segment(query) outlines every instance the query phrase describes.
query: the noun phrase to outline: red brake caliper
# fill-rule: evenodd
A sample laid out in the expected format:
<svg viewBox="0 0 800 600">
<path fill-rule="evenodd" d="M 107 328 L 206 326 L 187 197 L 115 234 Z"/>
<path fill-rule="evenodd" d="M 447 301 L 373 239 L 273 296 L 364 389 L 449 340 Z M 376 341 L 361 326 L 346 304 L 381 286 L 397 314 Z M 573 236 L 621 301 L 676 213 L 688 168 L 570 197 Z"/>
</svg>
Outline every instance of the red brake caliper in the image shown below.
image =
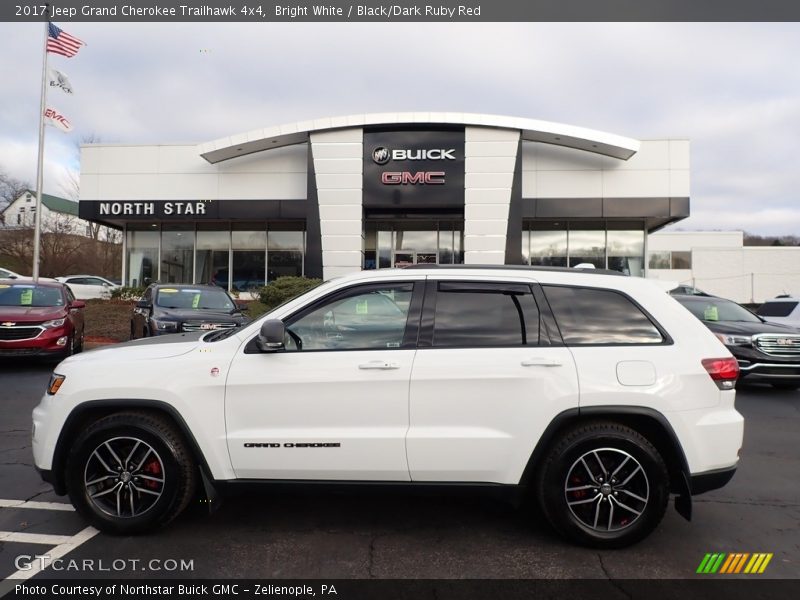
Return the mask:
<svg viewBox="0 0 800 600">
<path fill-rule="evenodd" d="M 161 466 L 157 459 L 153 458 L 150 462 L 146 463 L 142 470 L 146 473 L 152 476 L 161 478 L 162 472 Z M 145 487 L 150 489 L 154 489 L 158 488 L 158 482 L 147 479 L 144 479 L 143 482 Z"/>
<path fill-rule="evenodd" d="M 587 490 L 583 489 L 584 490 L 574 490 L 570 492 L 572 495 L 572 500 L 580 500 L 584 498 L 587 494 Z M 570 482 L 573 484 L 573 487 L 577 487 L 583 484 L 582 480 L 578 475 L 574 475 L 570 478 Z"/>
</svg>

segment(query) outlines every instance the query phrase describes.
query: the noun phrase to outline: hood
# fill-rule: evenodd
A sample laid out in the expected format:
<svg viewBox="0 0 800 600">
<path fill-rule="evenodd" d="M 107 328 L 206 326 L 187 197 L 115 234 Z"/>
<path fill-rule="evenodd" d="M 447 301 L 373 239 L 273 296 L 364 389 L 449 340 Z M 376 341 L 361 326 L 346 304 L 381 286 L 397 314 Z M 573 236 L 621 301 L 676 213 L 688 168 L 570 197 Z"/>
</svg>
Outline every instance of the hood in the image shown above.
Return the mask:
<svg viewBox="0 0 800 600">
<path fill-rule="evenodd" d="M 84 352 L 68 358 L 60 364 L 99 360 L 105 360 L 117 362 L 124 361 L 163 359 L 182 355 L 188 353 L 198 346 L 201 337 L 210 332 L 203 331 L 185 333 L 171 334 L 125 342 Z"/>
<path fill-rule="evenodd" d="M 11 306 L 0 306 L 0 323 L 9 321 L 19 323 L 27 323 L 47 321 L 64 317 L 66 313 L 66 308 L 57 306 L 53 307 Z"/>
<path fill-rule="evenodd" d="M 731 321 L 703 321 L 709 329 L 715 332 L 727 334 L 753 335 L 762 333 L 771 334 L 800 334 L 800 330 L 791 326 L 774 323 L 762 323 Z"/>
</svg>

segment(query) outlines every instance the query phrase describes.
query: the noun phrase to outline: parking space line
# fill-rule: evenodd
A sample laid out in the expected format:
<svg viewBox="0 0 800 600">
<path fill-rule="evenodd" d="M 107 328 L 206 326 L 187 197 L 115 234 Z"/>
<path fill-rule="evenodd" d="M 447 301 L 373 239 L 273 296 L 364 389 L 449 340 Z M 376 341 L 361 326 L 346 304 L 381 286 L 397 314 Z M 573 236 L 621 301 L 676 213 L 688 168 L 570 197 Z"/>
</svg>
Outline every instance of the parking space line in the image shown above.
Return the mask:
<svg viewBox="0 0 800 600">
<path fill-rule="evenodd" d="M 0 542 L 17 542 L 34 544 L 53 545 L 59 545 L 67 542 L 73 536 L 56 535 L 29 533 L 22 532 L 0 531 Z"/>
<path fill-rule="evenodd" d="M 48 564 L 51 564 L 53 560 L 61 558 L 99 533 L 94 527 L 89 526 L 73 536 L 45 536 L 53 538 L 64 538 L 64 541 L 49 550 L 46 554 L 48 558 Z M 19 570 L 8 576 L 6 580 L 25 580 L 33 577 L 43 570 L 47 565 L 43 565 L 44 561 L 39 560 L 31 563 L 27 569 Z"/>
<path fill-rule="evenodd" d="M 0 499 L 0 508 L 21 508 L 47 510 L 67 511 L 74 512 L 74 508 L 71 504 L 63 503 L 16 500 Z"/>
</svg>

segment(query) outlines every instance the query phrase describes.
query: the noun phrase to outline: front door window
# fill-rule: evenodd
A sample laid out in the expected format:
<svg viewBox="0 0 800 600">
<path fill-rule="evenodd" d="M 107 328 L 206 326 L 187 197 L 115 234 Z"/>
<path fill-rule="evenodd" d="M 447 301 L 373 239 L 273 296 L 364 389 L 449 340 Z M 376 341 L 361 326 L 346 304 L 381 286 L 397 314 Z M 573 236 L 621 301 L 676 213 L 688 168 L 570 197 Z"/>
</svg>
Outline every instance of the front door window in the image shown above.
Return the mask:
<svg viewBox="0 0 800 600">
<path fill-rule="evenodd" d="M 402 283 L 357 288 L 344 296 L 340 296 L 290 322 L 287 326 L 286 350 L 340 350 L 371 349 L 380 350 L 400 348 L 403 341 L 413 289 L 413 283 Z"/>
</svg>

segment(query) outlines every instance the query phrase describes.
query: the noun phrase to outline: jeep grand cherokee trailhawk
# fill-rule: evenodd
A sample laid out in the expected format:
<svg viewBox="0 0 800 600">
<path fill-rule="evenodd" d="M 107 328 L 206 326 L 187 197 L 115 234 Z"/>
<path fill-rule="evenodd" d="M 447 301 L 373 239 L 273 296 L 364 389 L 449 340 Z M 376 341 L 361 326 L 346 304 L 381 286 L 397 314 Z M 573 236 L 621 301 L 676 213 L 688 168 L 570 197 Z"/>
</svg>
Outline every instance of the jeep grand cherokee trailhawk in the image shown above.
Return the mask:
<svg viewBox="0 0 800 600">
<path fill-rule="evenodd" d="M 125 534 L 151 529 L 173 520 L 201 488 L 206 494 L 252 482 L 406 483 L 410 486 L 481 485 L 534 500 L 558 532 L 577 542 L 602 547 L 624 546 L 647 536 L 662 519 L 671 493 L 678 511 L 689 519 L 692 495 L 725 485 L 734 473 L 743 436 L 743 419 L 733 406 L 738 365 L 723 344 L 687 310 L 649 281 L 598 271 L 563 269 L 425 267 L 361 272 L 327 282 L 242 328 L 139 340 L 69 358 L 57 366 L 48 389 L 33 414 L 35 465 L 60 495 L 68 493 L 77 510 L 101 531 Z"/>
</svg>

